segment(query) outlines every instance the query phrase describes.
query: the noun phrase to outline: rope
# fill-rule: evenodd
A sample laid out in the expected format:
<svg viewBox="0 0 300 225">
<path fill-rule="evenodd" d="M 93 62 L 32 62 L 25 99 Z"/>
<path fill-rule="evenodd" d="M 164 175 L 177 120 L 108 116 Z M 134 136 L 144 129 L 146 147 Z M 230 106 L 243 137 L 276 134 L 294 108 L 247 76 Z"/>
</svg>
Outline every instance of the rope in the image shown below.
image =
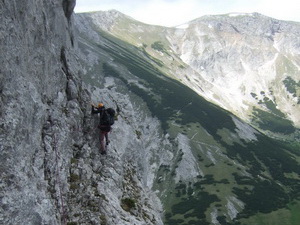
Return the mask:
<svg viewBox="0 0 300 225">
<path fill-rule="evenodd" d="M 57 146 L 57 140 L 56 133 L 54 133 L 53 136 L 53 149 L 55 153 L 56 173 L 56 182 L 58 185 L 59 193 L 58 193 L 61 205 L 61 210 L 60 215 L 61 213 L 61 218 L 62 224 L 67 225 L 67 213 L 65 207 L 62 191 L 62 186 L 60 176 L 60 170 L 58 164 L 60 157 L 61 159 Z"/>
</svg>

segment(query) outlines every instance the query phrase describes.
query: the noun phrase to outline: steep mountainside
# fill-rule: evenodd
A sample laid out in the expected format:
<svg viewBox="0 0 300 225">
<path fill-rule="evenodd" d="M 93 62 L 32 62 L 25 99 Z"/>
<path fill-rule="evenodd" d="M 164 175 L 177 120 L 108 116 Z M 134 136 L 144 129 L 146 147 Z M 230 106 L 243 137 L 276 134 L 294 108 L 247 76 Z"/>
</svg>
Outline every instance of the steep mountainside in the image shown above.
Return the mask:
<svg viewBox="0 0 300 225">
<path fill-rule="evenodd" d="M 90 17 L 97 26 L 119 38 L 128 42 L 140 48 L 151 57 L 154 65 L 168 75 L 177 79 L 194 90 L 200 95 L 237 115 L 263 131 L 273 132 L 280 136 L 294 134 L 295 130 L 293 126 L 300 127 L 300 57 L 300 42 L 300 23 L 281 21 L 266 17 L 257 13 L 249 14 L 231 14 L 215 16 L 205 16 L 175 28 L 168 28 L 157 26 L 153 26 L 141 23 L 116 11 L 90 13 Z"/>
<path fill-rule="evenodd" d="M 209 102 L 171 75 L 173 71 L 168 63 L 172 59 L 178 68 L 196 72 L 185 64 L 169 49 L 165 48 L 163 42 L 156 42 L 150 47 L 144 42 L 143 27 L 147 26 L 145 40 L 153 41 L 158 35 L 151 32 L 159 31 L 163 32 L 164 27 L 153 27 L 134 21 L 115 11 L 103 13 L 79 14 L 75 17 L 79 38 L 77 55 L 84 71 L 83 79 L 92 91 L 92 99 L 111 99 L 120 109 L 120 119 L 132 124 L 128 119 L 132 117 L 123 99 L 131 103 L 135 115 L 147 115 L 147 119 L 136 121 L 129 136 L 127 129 L 123 130 L 123 135 L 114 136 L 115 143 L 123 143 L 124 137 L 134 137 L 139 139 L 143 147 L 138 150 L 133 146 L 126 150 L 132 157 L 141 159 L 138 165 L 142 180 L 147 187 L 155 191 L 162 202 L 164 223 L 169 225 L 184 224 L 296 224 L 299 218 L 295 212 L 300 209 L 299 199 L 300 161 L 299 144 L 295 142 L 283 142 L 269 138 L 227 111 Z M 122 39 L 110 34 L 116 29 L 121 29 L 127 30 L 131 27 L 139 30 L 141 46 L 131 45 L 130 36 L 135 40 L 136 35 L 131 32 L 123 32 Z M 161 54 L 161 58 L 156 58 L 148 52 L 148 47 Z M 106 95 L 100 94 L 102 89 L 109 90 Z M 120 153 L 121 144 L 117 144 L 116 151 Z M 116 21 L 124 24 L 116 26 Z M 165 54 L 169 54 L 166 60 Z"/>
<path fill-rule="evenodd" d="M 119 118 L 112 135 L 109 156 L 100 156 L 97 125 L 99 118 L 91 116 L 91 93 L 80 77 L 81 71 L 74 52 L 77 46 L 76 37 L 73 33 L 73 19 L 72 12 L 76 1 L 68 0 L 31 0 L 25 1 L 5 0 L 0 2 L 0 58 L 1 62 L 0 75 L 0 200 L 0 224 L 11 225 L 71 225 L 100 224 L 123 225 L 162 224 L 160 215 L 161 203 L 141 178 L 152 172 L 141 171 L 139 166 L 143 161 L 147 162 L 148 142 L 143 142 L 135 136 L 135 125 L 141 121 L 150 125 L 146 131 L 148 136 L 155 135 L 157 123 L 148 118 L 146 113 L 134 113 L 132 102 L 121 94 L 110 92 L 106 89 L 97 90 L 107 105 L 115 106 L 111 98 L 123 99 L 120 107 L 126 112 L 126 118 Z M 118 142 L 114 142 L 115 136 L 119 137 Z M 139 151 L 141 158 L 134 153 Z M 140 130 L 141 136 L 145 132 Z"/>
</svg>

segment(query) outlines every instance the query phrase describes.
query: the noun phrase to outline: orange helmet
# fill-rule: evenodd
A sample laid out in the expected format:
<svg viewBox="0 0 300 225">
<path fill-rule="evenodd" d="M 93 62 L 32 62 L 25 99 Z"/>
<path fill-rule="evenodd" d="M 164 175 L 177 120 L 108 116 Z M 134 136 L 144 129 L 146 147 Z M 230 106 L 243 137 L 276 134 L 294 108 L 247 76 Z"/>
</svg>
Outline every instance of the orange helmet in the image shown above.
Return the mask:
<svg viewBox="0 0 300 225">
<path fill-rule="evenodd" d="M 104 107 L 104 104 L 103 103 L 99 103 L 98 106 L 98 108 Z"/>
</svg>

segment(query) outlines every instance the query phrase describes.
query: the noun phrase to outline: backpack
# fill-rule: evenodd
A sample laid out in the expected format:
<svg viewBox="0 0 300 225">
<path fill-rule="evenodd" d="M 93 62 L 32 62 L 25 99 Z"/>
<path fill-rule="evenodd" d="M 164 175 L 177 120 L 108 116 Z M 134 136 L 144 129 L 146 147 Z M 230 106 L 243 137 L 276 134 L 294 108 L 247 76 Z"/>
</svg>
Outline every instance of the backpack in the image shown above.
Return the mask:
<svg viewBox="0 0 300 225">
<path fill-rule="evenodd" d="M 109 108 L 104 111 L 102 117 L 101 115 L 100 125 L 108 125 L 110 126 L 114 124 L 114 119 L 115 111 L 111 108 Z"/>
</svg>

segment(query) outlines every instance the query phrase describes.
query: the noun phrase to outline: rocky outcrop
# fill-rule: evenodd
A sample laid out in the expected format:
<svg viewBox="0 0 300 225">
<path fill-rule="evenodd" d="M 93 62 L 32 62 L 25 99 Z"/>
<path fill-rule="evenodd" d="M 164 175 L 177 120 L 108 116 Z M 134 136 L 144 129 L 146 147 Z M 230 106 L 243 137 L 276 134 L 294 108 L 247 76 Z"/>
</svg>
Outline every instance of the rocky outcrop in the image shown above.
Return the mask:
<svg viewBox="0 0 300 225">
<path fill-rule="evenodd" d="M 76 42 L 74 38 L 72 24 L 72 13 L 76 1 L 63 0 L 9 1 L 5 0 L 0 2 L 1 69 L 0 74 L 1 113 L 0 126 L 0 174 L 1 178 L 0 189 L 0 223 L 10 225 L 26 224 L 30 225 L 51 224 L 161 224 L 159 202 L 141 178 L 141 172 L 134 157 L 129 163 L 126 157 L 117 150 L 117 146 L 112 143 L 111 148 L 111 155 L 106 158 L 100 157 L 98 150 L 97 118 L 91 117 L 90 112 L 91 94 L 87 87 L 82 83 L 79 65 L 74 53 Z M 133 137 L 130 142 L 133 146 L 138 139 Z"/>
<path fill-rule="evenodd" d="M 81 91 L 81 84 L 78 74 L 78 69 L 71 56 L 72 44 L 68 31 L 70 28 L 64 15 L 61 1 L 27 1 L 22 3 L 15 1 L 1 1 L 1 62 L 1 195 L 1 224 L 60 224 L 64 215 L 62 211 L 66 209 L 66 195 L 68 188 L 69 167 L 73 152 L 72 147 L 76 136 L 74 128 L 81 128 L 85 112 L 87 92 L 83 92 L 71 99 L 69 94 L 70 90 L 68 83 L 73 82 L 77 83 L 77 92 Z M 82 135 L 77 139 L 83 139 Z"/>
</svg>

